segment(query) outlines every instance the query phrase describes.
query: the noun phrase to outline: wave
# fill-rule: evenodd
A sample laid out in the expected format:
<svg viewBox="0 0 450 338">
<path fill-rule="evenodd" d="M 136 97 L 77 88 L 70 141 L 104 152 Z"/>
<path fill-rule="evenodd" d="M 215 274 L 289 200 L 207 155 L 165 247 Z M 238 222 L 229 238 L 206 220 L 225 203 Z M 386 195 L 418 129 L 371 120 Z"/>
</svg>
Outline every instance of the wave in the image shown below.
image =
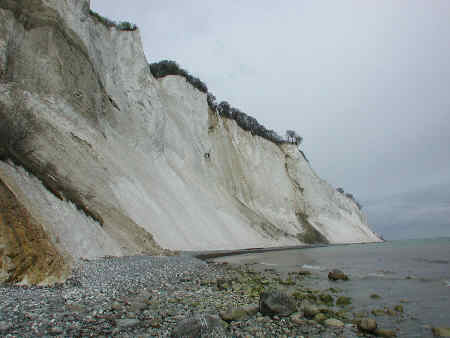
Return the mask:
<svg viewBox="0 0 450 338">
<path fill-rule="evenodd" d="M 302 264 L 302 268 L 306 269 L 317 270 L 322 270 L 322 267 L 321 266 L 317 266 L 304 264 L 303 266 Z"/>
</svg>

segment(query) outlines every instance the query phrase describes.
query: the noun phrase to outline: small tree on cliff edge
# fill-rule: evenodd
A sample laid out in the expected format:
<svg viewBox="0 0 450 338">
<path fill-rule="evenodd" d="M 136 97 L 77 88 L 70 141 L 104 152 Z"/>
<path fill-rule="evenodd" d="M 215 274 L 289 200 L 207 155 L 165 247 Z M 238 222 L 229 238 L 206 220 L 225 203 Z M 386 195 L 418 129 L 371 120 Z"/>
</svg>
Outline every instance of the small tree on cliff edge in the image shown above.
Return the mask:
<svg viewBox="0 0 450 338">
<path fill-rule="evenodd" d="M 298 135 L 296 131 L 292 130 L 287 130 L 286 133 L 286 137 L 287 141 L 294 144 L 299 145 L 302 143 L 303 139 L 304 138 L 299 135 Z"/>
</svg>

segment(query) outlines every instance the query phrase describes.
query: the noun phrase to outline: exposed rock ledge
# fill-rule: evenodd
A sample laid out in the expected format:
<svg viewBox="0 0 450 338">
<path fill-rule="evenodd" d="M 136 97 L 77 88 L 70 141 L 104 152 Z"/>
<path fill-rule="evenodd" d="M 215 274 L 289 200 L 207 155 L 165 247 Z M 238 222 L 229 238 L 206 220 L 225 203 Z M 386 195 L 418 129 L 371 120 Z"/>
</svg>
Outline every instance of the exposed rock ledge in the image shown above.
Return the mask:
<svg viewBox="0 0 450 338">
<path fill-rule="evenodd" d="M 278 145 L 243 130 L 232 120 L 222 118 L 208 108 L 205 95 L 176 75 L 157 80 L 151 74 L 141 46 L 139 31 L 123 31 L 104 25 L 89 13 L 89 0 L 43 0 L 21 1 L 1 0 L 0 7 L 0 167 L 2 202 L 2 276 L 11 281 L 34 282 L 64 278 L 63 267 L 70 266 L 71 259 L 92 258 L 108 255 L 120 255 L 168 253 L 164 250 L 205 250 L 292 245 L 318 241 L 334 243 L 379 241 L 354 203 L 318 177 L 294 145 Z M 5 256 L 14 251 L 12 263 Z"/>
</svg>

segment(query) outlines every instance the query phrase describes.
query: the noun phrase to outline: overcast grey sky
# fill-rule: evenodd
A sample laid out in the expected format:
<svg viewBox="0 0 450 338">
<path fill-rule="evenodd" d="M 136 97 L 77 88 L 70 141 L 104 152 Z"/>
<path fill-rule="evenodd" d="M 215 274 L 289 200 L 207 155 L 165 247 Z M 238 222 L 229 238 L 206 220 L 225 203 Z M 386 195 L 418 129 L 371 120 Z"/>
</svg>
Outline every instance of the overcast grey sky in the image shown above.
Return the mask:
<svg viewBox="0 0 450 338">
<path fill-rule="evenodd" d="M 443 182 L 450 183 L 450 1 L 446 0 L 339 0 L 280 1 L 252 0 L 243 1 L 171 0 L 157 1 L 139 0 L 129 1 L 91 0 L 91 7 L 100 14 L 115 20 L 131 21 L 139 26 L 148 62 L 173 59 L 190 72 L 204 81 L 219 100 L 227 100 L 232 105 L 257 118 L 263 125 L 284 134 L 285 129 L 294 129 L 304 136 L 304 150 L 318 174 L 335 186 L 341 186 L 363 201 Z"/>
</svg>

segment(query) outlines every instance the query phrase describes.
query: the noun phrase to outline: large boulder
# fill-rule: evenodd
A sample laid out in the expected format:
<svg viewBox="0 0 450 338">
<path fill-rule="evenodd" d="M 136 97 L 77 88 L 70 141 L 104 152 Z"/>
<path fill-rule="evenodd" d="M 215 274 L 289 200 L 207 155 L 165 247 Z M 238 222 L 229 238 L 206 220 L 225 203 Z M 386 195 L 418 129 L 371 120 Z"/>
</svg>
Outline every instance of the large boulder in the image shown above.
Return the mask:
<svg viewBox="0 0 450 338">
<path fill-rule="evenodd" d="M 368 333 L 374 332 L 377 328 L 377 323 L 375 319 L 369 318 L 363 318 L 358 325 L 358 327 L 361 331 L 366 332 L 370 332 Z"/>
<path fill-rule="evenodd" d="M 201 316 L 197 315 L 186 319 L 178 323 L 178 324 L 172 332 L 171 335 L 172 338 L 188 338 L 227 337 L 223 323 L 219 318 L 215 316 L 207 315 Z"/>
<path fill-rule="evenodd" d="M 260 311 L 263 315 L 275 316 L 275 315 L 283 317 L 288 316 L 297 311 L 296 304 L 294 299 L 284 292 L 280 291 L 266 291 L 261 294 L 260 299 L 259 307 Z"/>
</svg>

